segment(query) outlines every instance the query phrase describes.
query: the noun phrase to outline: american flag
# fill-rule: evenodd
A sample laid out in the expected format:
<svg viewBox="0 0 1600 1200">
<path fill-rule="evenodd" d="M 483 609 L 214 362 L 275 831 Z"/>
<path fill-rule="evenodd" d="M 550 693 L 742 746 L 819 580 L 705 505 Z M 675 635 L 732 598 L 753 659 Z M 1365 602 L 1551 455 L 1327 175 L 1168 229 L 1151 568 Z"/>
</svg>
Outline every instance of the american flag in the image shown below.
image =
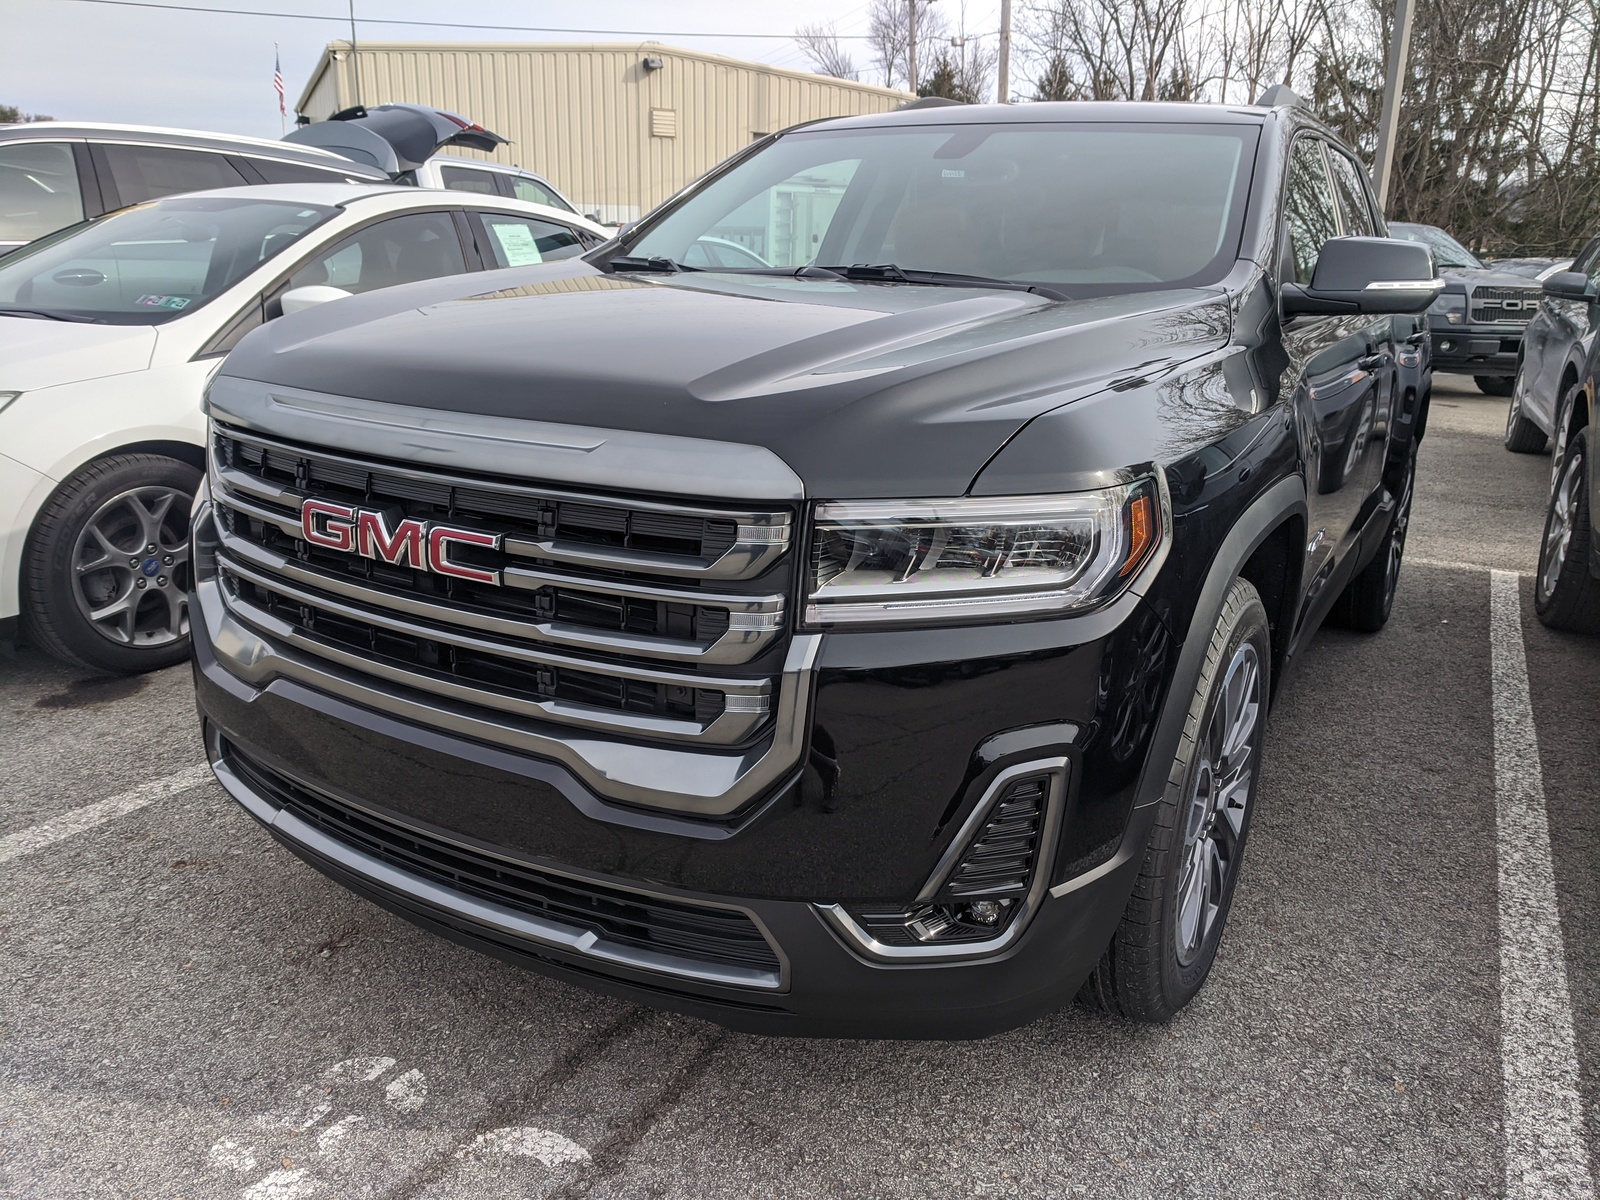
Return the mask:
<svg viewBox="0 0 1600 1200">
<path fill-rule="evenodd" d="M 285 85 L 284 78 L 281 72 L 281 62 L 275 45 L 275 66 L 273 80 L 273 84 L 278 98 L 281 116 L 286 115 L 285 98 Z"/>
</svg>

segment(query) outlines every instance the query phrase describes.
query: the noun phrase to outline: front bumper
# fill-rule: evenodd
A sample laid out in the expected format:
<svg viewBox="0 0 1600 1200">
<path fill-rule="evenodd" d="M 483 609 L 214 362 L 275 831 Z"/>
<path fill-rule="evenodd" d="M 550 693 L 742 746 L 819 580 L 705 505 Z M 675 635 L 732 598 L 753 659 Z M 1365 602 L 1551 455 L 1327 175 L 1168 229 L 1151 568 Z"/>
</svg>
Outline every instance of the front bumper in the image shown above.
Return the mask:
<svg viewBox="0 0 1600 1200">
<path fill-rule="evenodd" d="M 629 807 L 596 795 L 558 762 L 485 745 L 451 731 L 399 719 L 269 669 L 280 649 L 256 638 L 248 683 L 222 660 L 241 649 L 218 591 L 203 584 L 192 600 L 197 695 L 210 755 L 227 790 L 293 852 L 347 887 L 435 933 L 557 978 L 749 1031 L 817 1036 L 967 1037 L 988 1035 L 1027 1021 L 1068 1001 L 1092 969 L 1117 925 L 1138 870 L 1152 808 L 1135 806 L 1136 788 L 1177 650 L 1162 625 L 1136 596 L 1086 619 L 934 633 L 829 635 L 810 676 L 809 754 L 766 795 L 728 820 L 710 820 Z M 917 896 L 995 780 L 1008 770 L 1048 760 L 1064 763 L 1067 784 L 1046 853 L 1044 887 L 1025 927 L 996 950 L 937 960 L 891 960 L 851 940 L 828 915 L 829 905 L 901 904 Z M 755 973 L 646 955 L 569 920 L 551 921 L 535 906 L 508 906 L 307 818 L 320 805 L 409 838 L 515 872 L 539 872 L 606 895 L 634 893 L 641 903 L 743 913 L 771 946 L 776 966 Z"/>
<path fill-rule="evenodd" d="M 20 612 L 20 572 L 23 547 L 39 502 L 37 498 L 47 481 L 42 474 L 0 453 L 0 622 L 13 622 Z"/>
<path fill-rule="evenodd" d="M 1506 327 L 1434 326 L 1431 331 L 1432 366 L 1435 370 L 1453 373 L 1506 377 L 1515 376 L 1524 329 L 1519 326 Z"/>
</svg>

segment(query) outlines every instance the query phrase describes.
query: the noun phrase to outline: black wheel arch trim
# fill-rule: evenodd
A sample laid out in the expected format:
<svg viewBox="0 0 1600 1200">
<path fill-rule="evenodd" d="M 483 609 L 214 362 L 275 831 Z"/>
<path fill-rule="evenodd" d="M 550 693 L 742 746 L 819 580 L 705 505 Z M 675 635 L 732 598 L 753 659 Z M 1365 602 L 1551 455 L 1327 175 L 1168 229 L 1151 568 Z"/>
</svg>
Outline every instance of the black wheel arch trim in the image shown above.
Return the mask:
<svg viewBox="0 0 1600 1200">
<path fill-rule="evenodd" d="M 1198 636 L 1198 630 L 1210 631 L 1221 614 L 1230 588 L 1257 549 L 1287 520 L 1297 516 L 1304 522 L 1308 514 L 1304 481 L 1297 475 L 1280 480 L 1257 497 L 1236 520 L 1216 550 L 1194 609 L 1135 796 L 1135 809 L 1156 805 L 1166 792 L 1171 764 L 1176 754 L 1195 687 L 1200 679 L 1209 639 Z M 1279 652 L 1275 645 L 1273 668 L 1276 682 Z M 1285 634 L 1282 658 L 1288 658 L 1289 636 Z M 1291 609 L 1299 607 L 1297 580 Z"/>
</svg>

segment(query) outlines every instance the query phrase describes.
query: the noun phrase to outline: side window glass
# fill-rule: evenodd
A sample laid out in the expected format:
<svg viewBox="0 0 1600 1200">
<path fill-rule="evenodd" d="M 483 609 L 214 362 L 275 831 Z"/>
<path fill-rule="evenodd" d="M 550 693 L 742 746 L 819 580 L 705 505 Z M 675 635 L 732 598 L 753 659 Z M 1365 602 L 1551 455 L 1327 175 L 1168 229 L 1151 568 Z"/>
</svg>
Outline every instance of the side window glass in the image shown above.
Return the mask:
<svg viewBox="0 0 1600 1200">
<path fill-rule="evenodd" d="M 161 146 L 104 144 L 101 148 L 121 202 L 125 205 L 137 203 L 175 193 L 239 186 L 249 182 L 220 154 Z"/>
<path fill-rule="evenodd" d="M 564 200 L 534 180 L 523 177 L 512 177 L 512 187 L 515 198 L 528 202 L 540 204 L 566 211 L 574 211 Z"/>
<path fill-rule="evenodd" d="M 0 242 L 27 242 L 84 219 L 84 212 L 72 147 L 66 143 L 29 143 L 0 146 Z"/>
<path fill-rule="evenodd" d="M 1569 270 L 1581 272 L 1593 279 L 1600 270 L 1600 238 L 1595 238 L 1586 243 L 1580 250 Z"/>
<path fill-rule="evenodd" d="M 323 284 L 359 293 L 399 284 L 466 272 L 466 264 L 451 216 L 446 211 L 403 215 L 368 227 L 326 249 L 292 274 L 287 285 L 291 288 Z"/>
<path fill-rule="evenodd" d="M 494 172 L 456 166 L 440 166 L 441 178 L 445 189 L 488 195 L 499 195 Z"/>
<path fill-rule="evenodd" d="M 1376 228 L 1357 164 L 1342 152 L 1329 148 L 1327 154 L 1337 192 L 1346 236 L 1374 237 Z"/>
<path fill-rule="evenodd" d="M 1291 243 L 1296 283 L 1310 284 L 1322 243 L 1338 235 L 1335 204 L 1323 158 L 1321 143 L 1313 138 L 1303 137 L 1294 143 L 1284 194 L 1284 224 Z"/>
<path fill-rule="evenodd" d="M 248 160 L 268 184 L 316 183 L 372 182 L 371 180 L 337 171 L 274 159 L 252 158 Z"/>
<path fill-rule="evenodd" d="M 522 217 L 496 213 L 480 213 L 479 219 L 487 233 L 485 251 L 493 261 L 493 267 L 501 268 L 522 266 L 573 257 L 581 253 L 584 247 L 576 232 L 564 225 Z"/>
</svg>

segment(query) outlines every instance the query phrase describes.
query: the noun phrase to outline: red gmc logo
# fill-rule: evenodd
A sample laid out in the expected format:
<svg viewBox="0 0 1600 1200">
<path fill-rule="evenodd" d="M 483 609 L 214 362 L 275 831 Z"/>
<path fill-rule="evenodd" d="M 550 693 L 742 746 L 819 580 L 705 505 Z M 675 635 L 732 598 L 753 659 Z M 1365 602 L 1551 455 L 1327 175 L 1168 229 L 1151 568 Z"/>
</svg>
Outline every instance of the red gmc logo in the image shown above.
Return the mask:
<svg viewBox="0 0 1600 1200">
<path fill-rule="evenodd" d="M 301 531 L 306 542 L 392 564 L 412 567 L 455 578 L 496 585 L 500 583 L 500 572 L 471 567 L 451 559 L 450 546 L 458 544 L 500 549 L 502 535 L 484 533 L 410 518 L 400 519 L 392 528 L 385 513 L 309 498 L 301 507 Z"/>
</svg>

